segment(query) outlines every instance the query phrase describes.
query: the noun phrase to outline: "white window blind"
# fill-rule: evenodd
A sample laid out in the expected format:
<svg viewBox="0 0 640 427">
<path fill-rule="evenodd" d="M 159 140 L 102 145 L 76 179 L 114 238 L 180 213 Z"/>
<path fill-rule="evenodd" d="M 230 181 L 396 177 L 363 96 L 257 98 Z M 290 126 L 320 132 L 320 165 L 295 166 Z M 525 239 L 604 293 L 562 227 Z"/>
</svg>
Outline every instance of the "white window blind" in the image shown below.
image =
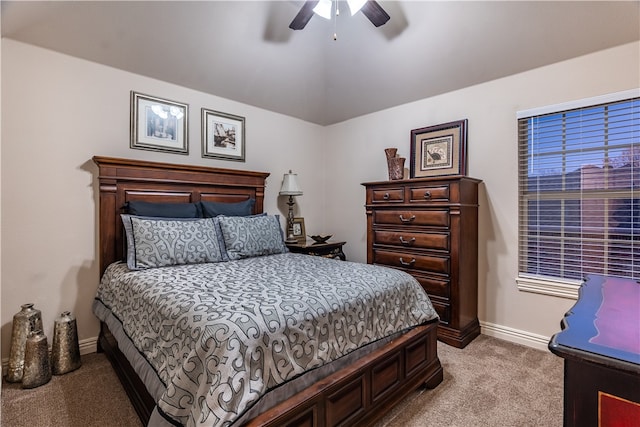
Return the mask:
<svg viewBox="0 0 640 427">
<path fill-rule="evenodd" d="M 622 99 L 550 112 L 531 114 L 519 114 L 518 125 L 519 157 L 519 274 L 531 277 L 552 280 L 573 279 L 582 280 L 590 273 L 602 274 L 640 279 L 640 98 L 635 90 L 635 96 Z"/>
</svg>

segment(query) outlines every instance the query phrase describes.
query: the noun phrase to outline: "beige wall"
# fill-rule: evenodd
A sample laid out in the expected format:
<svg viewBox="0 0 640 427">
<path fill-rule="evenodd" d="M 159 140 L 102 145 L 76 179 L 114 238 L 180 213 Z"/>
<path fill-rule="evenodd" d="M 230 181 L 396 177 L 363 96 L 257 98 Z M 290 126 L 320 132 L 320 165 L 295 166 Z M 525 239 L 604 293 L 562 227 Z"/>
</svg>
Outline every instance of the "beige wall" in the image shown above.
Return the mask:
<svg viewBox="0 0 640 427">
<path fill-rule="evenodd" d="M 80 342 L 93 342 L 99 327 L 89 308 L 98 282 L 95 167 L 90 160 L 93 155 L 102 155 L 265 171 L 270 172 L 265 201 L 266 212 L 286 214 L 286 204 L 276 196 L 284 172 L 290 168 L 298 172 L 304 195 L 298 198 L 297 214 L 305 217 L 307 232 L 331 232 L 348 243 L 345 249 L 350 260 L 365 262 L 364 181 L 387 179 L 383 147 L 398 147 L 400 155 L 409 156 L 409 131 L 414 128 L 465 118 L 469 119 L 469 175 L 483 179 L 480 216 L 480 318 L 486 331 L 496 327 L 505 338 L 517 341 L 522 334 L 529 345 L 532 337 L 543 341 L 556 331 L 562 314 L 572 305 L 573 301 L 519 292 L 515 288 L 517 238 L 516 111 L 639 86 L 639 43 L 628 45 L 463 90 L 390 109 L 325 128 L 271 112 L 9 40 L 2 39 L 2 102 L 1 211 L 2 231 L 1 296 L 2 358 L 8 357 L 11 319 L 22 303 L 33 302 L 42 310 L 47 335 L 51 336 L 53 320 L 62 310 L 70 310 L 77 316 Z M 129 149 L 129 93 L 130 89 L 190 104 L 190 152 L 189 157 Z M 200 158 L 200 111 L 201 106 L 247 117 L 247 162 L 239 163 Z"/>
<path fill-rule="evenodd" d="M 564 62 L 375 113 L 330 127 L 327 139 L 327 150 L 331 155 L 332 173 L 327 175 L 327 223 L 332 224 L 332 231 L 349 241 L 344 250 L 352 260 L 366 261 L 366 225 L 364 221 L 364 189 L 359 183 L 388 179 L 384 148 L 397 146 L 399 155 L 406 157 L 409 165 L 411 129 L 468 118 L 468 175 L 482 179 L 479 216 L 479 317 L 485 333 L 544 348 L 549 337 L 558 331 L 560 319 L 573 304 L 572 300 L 517 291 L 515 281 L 517 270 L 517 136 L 516 111 L 640 87 L 640 43 L 633 43 Z"/>
<path fill-rule="evenodd" d="M 0 189 L 2 188 L 1 169 L 2 158 L 1 154 L 2 150 L 2 106 L 0 102 Z M 0 297 L 1 299 L 2 279 L 2 255 L 1 244 L 0 245 Z M 0 82 L 2 81 L 2 52 L 0 48 Z M 0 196 L 0 224 L 1 224 L 2 212 L 2 200 Z M 0 100 L 2 98 L 2 88 L 0 83 Z M 0 319 L 2 319 L 2 308 L 0 303 Z M 3 238 L 2 237 L 1 226 L 0 229 L 0 244 Z M 1 31 L 1 18 L 0 20 L 0 33 Z M 0 410 L 0 421 L 1 419 L 1 408 Z M 2 386 L 0 381 L 0 391 Z M 0 345 L 2 341 L 0 336 Z M 2 353 L 3 357 L 4 359 L 4 353 Z M 1 189 L 0 191 L 0 195 L 1 197 Z"/>
<path fill-rule="evenodd" d="M 10 40 L 2 39 L 2 109 L 3 113 L 1 178 L 2 184 L 2 287 L 1 292 L 2 358 L 8 357 L 12 317 L 24 302 L 32 302 L 41 310 L 47 336 L 52 337 L 53 321 L 63 310 L 69 310 L 77 316 L 80 341 L 97 337 L 99 326 L 90 309 L 98 280 L 96 167 L 90 159 L 95 155 L 144 159 L 175 163 L 187 163 L 270 172 L 265 197 L 265 211 L 287 215 L 287 205 L 277 197 L 283 174 L 291 168 L 300 173 L 299 180 L 305 195 L 299 197 L 296 214 L 304 216 L 308 232 L 320 231 L 323 226 L 323 143 L 326 130 L 320 126 L 231 101 Z M 189 156 L 129 149 L 129 90 L 137 91 L 189 104 Z M 246 117 L 246 163 L 201 158 L 200 133 L 200 107 L 204 107 Z"/>
</svg>

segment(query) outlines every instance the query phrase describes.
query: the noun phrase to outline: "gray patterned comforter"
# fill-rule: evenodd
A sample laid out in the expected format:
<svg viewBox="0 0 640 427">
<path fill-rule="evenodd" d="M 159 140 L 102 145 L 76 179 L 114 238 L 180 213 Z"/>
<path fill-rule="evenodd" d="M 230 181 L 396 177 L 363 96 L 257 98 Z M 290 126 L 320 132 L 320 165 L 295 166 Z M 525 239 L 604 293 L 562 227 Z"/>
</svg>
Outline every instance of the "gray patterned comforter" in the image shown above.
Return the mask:
<svg viewBox="0 0 640 427">
<path fill-rule="evenodd" d="M 257 402 L 266 392 L 297 377 L 303 373 L 331 362 L 362 346 L 436 318 L 436 314 L 428 298 L 418 283 L 408 274 L 389 268 L 290 253 L 227 262 L 177 266 L 131 272 L 124 263 L 111 264 L 104 274 L 96 296 L 122 323 L 124 331 L 157 372 L 166 389 L 158 404 L 158 409 L 167 418 L 184 425 L 213 426 L 230 425 Z"/>
</svg>

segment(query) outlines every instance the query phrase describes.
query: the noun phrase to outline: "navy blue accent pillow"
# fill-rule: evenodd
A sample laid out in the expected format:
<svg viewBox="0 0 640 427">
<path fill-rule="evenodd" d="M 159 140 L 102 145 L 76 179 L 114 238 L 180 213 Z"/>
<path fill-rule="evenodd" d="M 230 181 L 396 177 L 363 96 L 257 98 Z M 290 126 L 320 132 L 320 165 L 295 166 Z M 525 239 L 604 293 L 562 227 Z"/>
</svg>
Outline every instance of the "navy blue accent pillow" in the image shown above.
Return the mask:
<svg viewBox="0 0 640 427">
<path fill-rule="evenodd" d="M 202 217 L 201 208 L 199 203 L 158 203 L 142 201 L 129 201 L 127 204 L 127 213 L 131 215 L 150 217 L 175 218 L 198 218 Z"/>
<path fill-rule="evenodd" d="M 219 215 L 232 216 L 247 216 L 252 215 L 255 203 L 255 199 L 249 199 L 245 201 L 233 203 L 212 202 L 202 201 L 200 202 L 202 211 L 204 217 L 215 217 Z"/>
</svg>

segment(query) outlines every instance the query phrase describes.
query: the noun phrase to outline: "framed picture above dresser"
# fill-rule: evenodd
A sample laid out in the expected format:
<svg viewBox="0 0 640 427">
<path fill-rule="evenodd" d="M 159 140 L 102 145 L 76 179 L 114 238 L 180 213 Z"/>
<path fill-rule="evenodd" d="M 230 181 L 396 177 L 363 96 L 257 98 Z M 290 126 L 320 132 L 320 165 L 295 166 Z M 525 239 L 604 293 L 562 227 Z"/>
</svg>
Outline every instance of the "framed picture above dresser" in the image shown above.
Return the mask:
<svg viewBox="0 0 640 427">
<path fill-rule="evenodd" d="M 406 271 L 417 279 L 428 294 L 440 317 L 438 339 L 452 346 L 463 348 L 481 333 L 477 315 L 478 293 L 477 281 L 478 273 L 478 187 L 482 180 L 464 176 L 450 176 L 362 183 L 366 188 L 367 240 L 367 263 L 384 265 Z"/>
</svg>

